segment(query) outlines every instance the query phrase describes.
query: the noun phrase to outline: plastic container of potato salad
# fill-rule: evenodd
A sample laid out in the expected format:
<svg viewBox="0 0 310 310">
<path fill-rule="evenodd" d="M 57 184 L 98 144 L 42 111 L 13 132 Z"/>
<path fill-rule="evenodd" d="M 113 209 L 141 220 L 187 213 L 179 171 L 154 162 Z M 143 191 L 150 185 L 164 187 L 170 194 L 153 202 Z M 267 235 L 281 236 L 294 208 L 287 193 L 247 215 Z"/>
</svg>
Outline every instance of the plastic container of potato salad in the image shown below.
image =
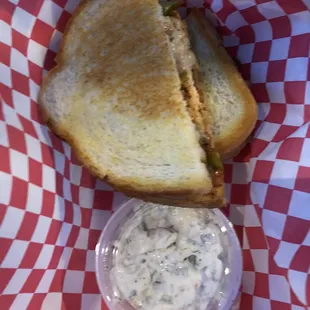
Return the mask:
<svg viewBox="0 0 310 310">
<path fill-rule="evenodd" d="M 110 219 L 102 233 L 96 248 L 96 275 L 100 291 L 106 303 L 111 310 L 126 310 L 130 309 L 155 310 L 229 310 L 237 296 L 241 282 L 242 266 L 242 256 L 239 242 L 232 225 L 219 209 L 199 209 L 179 208 L 154 204 L 132 199 L 121 206 Z"/>
</svg>

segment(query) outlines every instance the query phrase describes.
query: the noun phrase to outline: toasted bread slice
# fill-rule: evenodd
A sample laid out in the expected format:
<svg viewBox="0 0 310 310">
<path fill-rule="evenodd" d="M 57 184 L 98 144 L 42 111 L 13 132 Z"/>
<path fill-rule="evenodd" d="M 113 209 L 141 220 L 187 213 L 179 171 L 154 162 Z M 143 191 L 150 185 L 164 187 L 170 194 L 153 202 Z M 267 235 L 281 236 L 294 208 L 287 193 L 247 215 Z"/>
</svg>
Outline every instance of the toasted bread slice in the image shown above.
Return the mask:
<svg viewBox="0 0 310 310">
<path fill-rule="evenodd" d="M 95 175 L 120 190 L 134 197 L 145 197 L 155 202 L 168 197 L 166 204 L 176 205 L 201 206 L 203 200 L 208 204 L 223 205 L 223 194 L 220 190 L 215 196 L 212 179 L 206 165 L 206 154 L 200 143 L 201 133 L 189 112 L 188 103 L 182 94 L 180 77 L 169 39 L 165 31 L 162 10 L 157 0 L 125 0 L 121 1 L 107 0 L 103 1 L 89 0 L 83 2 L 75 12 L 64 35 L 60 52 L 57 58 L 57 65 L 44 79 L 39 96 L 39 100 L 45 120 L 52 130 L 70 144 L 82 163 Z M 201 197 L 196 204 L 194 197 Z"/>
<path fill-rule="evenodd" d="M 132 196 L 143 200 L 166 205 L 181 206 L 185 207 L 204 208 L 208 207 L 209 208 L 214 208 L 221 207 L 225 206 L 224 189 L 224 185 L 215 187 L 209 193 L 205 194 L 197 194 L 184 196 L 180 195 L 162 195 L 154 196 L 145 194 L 137 193 L 131 193 L 133 192 L 125 193 L 129 196 Z"/>
<path fill-rule="evenodd" d="M 229 158 L 235 155 L 239 152 L 253 129 L 257 120 L 257 105 L 251 93 L 246 84 L 240 75 L 234 63 L 225 50 L 213 26 L 203 15 L 198 9 L 193 9 L 187 18 L 187 22 L 192 49 L 196 55 L 200 68 L 202 79 L 202 91 L 204 98 L 204 103 L 211 116 L 207 121 L 211 126 L 214 144 L 223 159 Z"/>
</svg>

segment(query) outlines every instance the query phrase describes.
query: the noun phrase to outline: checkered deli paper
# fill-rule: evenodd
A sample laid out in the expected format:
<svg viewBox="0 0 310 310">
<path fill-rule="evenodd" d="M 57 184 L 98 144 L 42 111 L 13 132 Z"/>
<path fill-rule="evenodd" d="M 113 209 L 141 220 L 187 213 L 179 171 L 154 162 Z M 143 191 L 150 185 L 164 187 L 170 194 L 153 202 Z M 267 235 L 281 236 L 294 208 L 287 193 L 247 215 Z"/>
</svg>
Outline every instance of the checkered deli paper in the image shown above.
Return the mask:
<svg viewBox="0 0 310 310">
<path fill-rule="evenodd" d="M 0 0 L 0 55 L 1 59 L 0 88 L 1 95 L 0 120 L 0 310 L 43 309 L 92 310 L 107 309 L 101 298 L 96 282 L 94 268 L 95 246 L 101 232 L 112 213 L 126 197 L 90 175 L 77 161 L 69 146 L 58 138 L 43 124 L 37 105 L 37 96 L 43 75 L 54 66 L 54 59 L 67 22 L 78 3 L 76 0 Z M 228 205 L 224 212 L 232 222 L 240 239 L 244 260 L 242 285 L 235 309 L 248 310 L 297 310 L 310 309 L 310 172 L 310 0 L 191 0 L 180 11 L 185 16 L 191 6 L 199 7 L 214 21 L 228 51 L 238 61 L 240 71 L 249 84 L 259 106 L 259 118 L 252 142 L 233 160 L 225 164 L 225 180 Z"/>
</svg>

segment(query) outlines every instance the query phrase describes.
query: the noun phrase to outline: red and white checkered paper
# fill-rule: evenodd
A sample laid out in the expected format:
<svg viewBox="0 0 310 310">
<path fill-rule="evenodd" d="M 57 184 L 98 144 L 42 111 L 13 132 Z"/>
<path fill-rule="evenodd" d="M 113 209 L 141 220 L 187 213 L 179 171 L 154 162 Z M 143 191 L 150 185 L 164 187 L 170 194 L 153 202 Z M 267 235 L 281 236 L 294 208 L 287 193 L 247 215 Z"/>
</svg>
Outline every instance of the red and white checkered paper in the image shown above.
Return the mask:
<svg viewBox="0 0 310 310">
<path fill-rule="evenodd" d="M 52 134 L 42 122 L 37 106 L 37 97 L 43 74 L 54 66 L 54 60 L 64 28 L 78 2 L 73 0 L 0 0 L 0 90 L 2 99 L 0 109 L 0 306 L 2 310 L 43 309 L 94 310 L 106 308 L 99 293 L 95 278 L 94 265 L 95 247 L 99 234 L 115 208 L 126 198 L 92 176 L 77 162 L 69 146 Z M 235 225 L 243 250 L 244 268 L 240 299 L 240 310 L 303 310 L 310 306 L 310 64 L 310 0 L 188 0 L 181 13 L 185 15 L 189 7 L 198 6 L 216 22 L 228 52 L 240 61 L 239 68 L 245 79 L 251 82 L 251 89 L 259 105 L 259 116 L 254 139 L 236 158 L 225 165 L 226 192 L 229 205 L 224 211 Z"/>
</svg>

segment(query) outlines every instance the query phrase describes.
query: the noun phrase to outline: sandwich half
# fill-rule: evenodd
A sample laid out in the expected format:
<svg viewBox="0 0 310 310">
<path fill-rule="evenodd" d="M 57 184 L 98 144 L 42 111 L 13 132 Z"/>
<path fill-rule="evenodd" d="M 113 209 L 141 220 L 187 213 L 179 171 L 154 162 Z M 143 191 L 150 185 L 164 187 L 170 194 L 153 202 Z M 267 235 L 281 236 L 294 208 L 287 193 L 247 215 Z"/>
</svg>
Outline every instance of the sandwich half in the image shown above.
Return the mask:
<svg viewBox="0 0 310 310">
<path fill-rule="evenodd" d="M 187 207 L 218 207 L 224 204 L 223 169 L 218 153 L 214 147 L 212 136 L 208 121 L 209 117 L 195 84 L 196 59 L 190 48 L 186 27 L 171 7 L 162 7 L 157 0 L 125 0 L 121 1 L 109 0 L 87 0 L 80 4 L 69 23 L 63 38 L 61 49 L 57 57 L 57 66 L 47 74 L 41 87 L 39 99 L 45 121 L 54 132 L 70 144 L 80 160 L 93 174 L 129 196 L 141 198 L 149 201 Z"/>
<path fill-rule="evenodd" d="M 193 9 L 187 18 L 187 22 L 192 48 L 197 58 L 199 64 L 201 76 L 200 90 L 204 98 L 203 103 L 210 115 L 209 124 L 215 147 L 218 151 L 223 159 L 227 159 L 236 155 L 246 143 L 257 121 L 257 105 L 252 95 L 245 82 L 240 75 L 233 61 L 227 53 L 223 46 L 221 41 L 212 25 L 198 9 Z"/>
</svg>

